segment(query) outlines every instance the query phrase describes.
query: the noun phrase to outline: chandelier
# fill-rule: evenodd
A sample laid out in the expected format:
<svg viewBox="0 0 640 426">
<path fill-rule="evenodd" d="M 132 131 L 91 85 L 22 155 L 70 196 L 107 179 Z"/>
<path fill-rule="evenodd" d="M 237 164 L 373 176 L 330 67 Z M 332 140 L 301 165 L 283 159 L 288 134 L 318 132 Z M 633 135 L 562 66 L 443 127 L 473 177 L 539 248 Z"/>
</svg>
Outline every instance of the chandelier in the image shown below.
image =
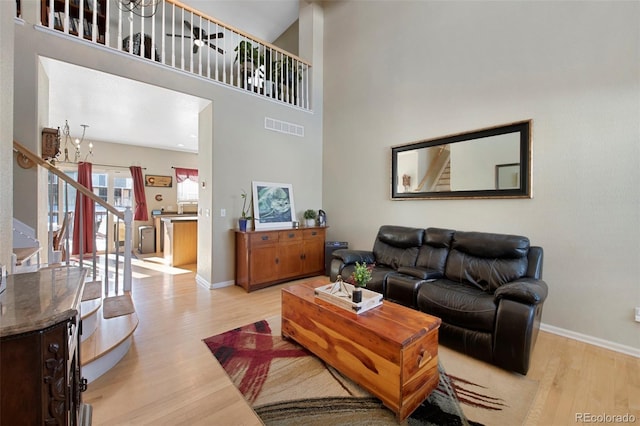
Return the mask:
<svg viewBox="0 0 640 426">
<path fill-rule="evenodd" d="M 119 8 L 123 11 L 132 13 L 143 18 L 149 18 L 154 16 L 157 10 L 158 6 L 162 0 L 118 0 L 117 3 Z M 146 8 L 152 8 L 147 12 L 143 12 Z"/>
<path fill-rule="evenodd" d="M 84 141 L 86 129 L 89 126 L 85 124 L 80 124 L 83 129 L 81 138 L 73 140 L 70 135 L 70 131 L 68 122 L 69 121 L 65 120 L 65 125 L 63 129 L 64 139 L 64 162 L 70 162 L 69 155 L 69 145 L 72 144 L 75 152 L 73 162 L 78 162 L 81 157 L 81 147 Z M 88 147 L 88 152 L 85 157 L 84 162 L 91 155 L 93 155 L 93 144 L 89 142 Z"/>
</svg>

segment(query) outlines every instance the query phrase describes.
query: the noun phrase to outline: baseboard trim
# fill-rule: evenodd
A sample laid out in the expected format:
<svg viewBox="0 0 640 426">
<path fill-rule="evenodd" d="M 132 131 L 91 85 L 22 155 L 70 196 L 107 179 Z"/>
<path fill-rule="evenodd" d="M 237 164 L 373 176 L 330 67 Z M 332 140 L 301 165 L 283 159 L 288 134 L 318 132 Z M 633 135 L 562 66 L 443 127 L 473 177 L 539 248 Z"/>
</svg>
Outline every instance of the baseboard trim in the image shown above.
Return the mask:
<svg viewBox="0 0 640 426">
<path fill-rule="evenodd" d="M 569 330 L 541 323 L 540 330 L 565 337 L 614 351 L 632 356 L 640 359 L 640 348 L 636 348 L 629 346 L 587 335 Z"/>
<path fill-rule="evenodd" d="M 203 287 L 210 290 L 215 289 L 232 286 L 235 284 L 235 280 L 226 281 L 218 283 L 211 283 L 202 277 L 198 274 L 197 273 L 195 278 L 197 283 Z"/>
</svg>

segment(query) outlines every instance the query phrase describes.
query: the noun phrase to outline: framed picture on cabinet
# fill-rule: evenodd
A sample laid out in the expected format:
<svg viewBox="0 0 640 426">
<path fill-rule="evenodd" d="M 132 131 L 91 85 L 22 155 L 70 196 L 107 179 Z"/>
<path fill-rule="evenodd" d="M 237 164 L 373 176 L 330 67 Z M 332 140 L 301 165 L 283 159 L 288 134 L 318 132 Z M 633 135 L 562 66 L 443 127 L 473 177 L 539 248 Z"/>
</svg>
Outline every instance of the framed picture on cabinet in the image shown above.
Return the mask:
<svg viewBox="0 0 640 426">
<path fill-rule="evenodd" d="M 255 229 L 291 228 L 296 218 L 292 186 L 291 184 L 260 182 L 252 181 L 253 195 L 254 219 Z"/>
</svg>

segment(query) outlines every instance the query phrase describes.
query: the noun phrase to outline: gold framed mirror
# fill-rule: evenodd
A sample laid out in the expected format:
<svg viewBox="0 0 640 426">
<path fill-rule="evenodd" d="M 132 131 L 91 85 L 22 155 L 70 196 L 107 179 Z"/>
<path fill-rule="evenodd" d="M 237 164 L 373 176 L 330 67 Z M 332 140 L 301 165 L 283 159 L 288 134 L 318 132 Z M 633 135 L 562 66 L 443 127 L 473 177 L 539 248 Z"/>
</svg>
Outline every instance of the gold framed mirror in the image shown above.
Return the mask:
<svg viewBox="0 0 640 426">
<path fill-rule="evenodd" d="M 392 147 L 391 182 L 391 196 L 392 200 L 431 199 L 508 198 L 532 198 L 531 183 L 531 120 L 517 122 Z"/>
</svg>

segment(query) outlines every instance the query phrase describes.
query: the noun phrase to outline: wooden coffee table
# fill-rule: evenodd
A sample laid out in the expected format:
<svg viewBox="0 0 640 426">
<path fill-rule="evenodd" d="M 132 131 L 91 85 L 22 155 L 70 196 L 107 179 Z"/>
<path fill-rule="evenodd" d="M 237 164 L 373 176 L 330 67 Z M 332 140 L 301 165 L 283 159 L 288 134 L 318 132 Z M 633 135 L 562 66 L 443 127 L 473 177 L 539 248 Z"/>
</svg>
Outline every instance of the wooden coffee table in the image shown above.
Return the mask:
<svg viewBox="0 0 640 426">
<path fill-rule="evenodd" d="M 399 421 L 405 420 L 428 396 L 437 386 L 439 378 L 438 369 L 438 329 L 441 323 L 440 319 L 385 300 L 382 305 L 359 315 L 314 297 L 314 288 L 327 283 L 324 279 L 290 286 L 282 289 L 282 337 L 293 339 L 301 345 L 379 398 L 383 404 L 393 411 Z"/>
</svg>

